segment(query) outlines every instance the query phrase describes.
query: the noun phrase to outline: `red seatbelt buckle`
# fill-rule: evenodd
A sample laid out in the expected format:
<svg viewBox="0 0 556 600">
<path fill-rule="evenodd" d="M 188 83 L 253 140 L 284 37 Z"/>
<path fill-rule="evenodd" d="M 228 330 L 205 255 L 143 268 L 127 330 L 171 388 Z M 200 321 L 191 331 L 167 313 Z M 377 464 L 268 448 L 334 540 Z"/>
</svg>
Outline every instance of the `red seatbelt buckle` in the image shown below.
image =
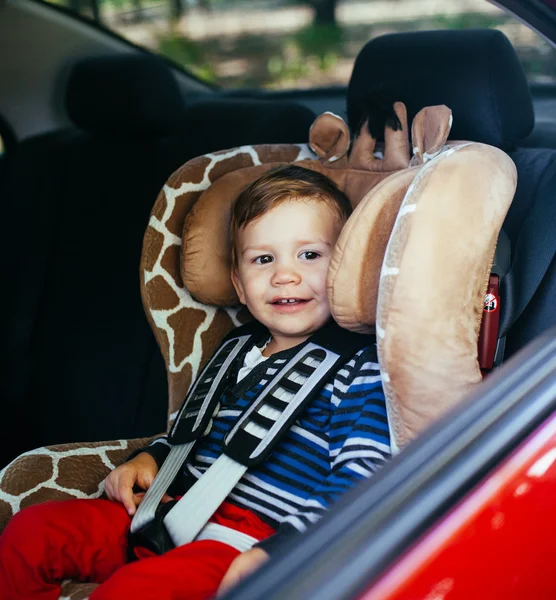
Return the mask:
<svg viewBox="0 0 556 600">
<path fill-rule="evenodd" d="M 492 370 L 494 364 L 498 340 L 500 313 L 499 276 L 491 273 L 484 300 L 483 307 L 483 312 L 478 345 L 478 354 L 479 366 L 484 376 Z"/>
</svg>

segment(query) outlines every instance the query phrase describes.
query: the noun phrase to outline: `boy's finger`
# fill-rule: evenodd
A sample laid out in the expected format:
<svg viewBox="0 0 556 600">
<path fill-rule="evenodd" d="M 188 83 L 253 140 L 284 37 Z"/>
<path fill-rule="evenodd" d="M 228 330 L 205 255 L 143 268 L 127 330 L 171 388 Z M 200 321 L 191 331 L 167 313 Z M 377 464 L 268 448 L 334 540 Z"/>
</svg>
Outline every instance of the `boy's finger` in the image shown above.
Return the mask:
<svg viewBox="0 0 556 600">
<path fill-rule="evenodd" d="M 144 495 L 145 497 L 145 492 L 138 492 L 140 493 L 135 493 L 133 496 L 134 501 L 136 506 L 138 506 L 143 499 Z"/>
<path fill-rule="evenodd" d="M 105 478 L 104 486 L 105 492 L 109 499 L 113 500 L 113 494 L 111 482 L 109 478 Z"/>
<path fill-rule="evenodd" d="M 122 477 L 119 482 L 119 494 L 121 503 L 123 504 L 127 511 L 130 516 L 135 513 L 135 504 L 133 492 L 133 484 L 135 480 L 133 477 Z"/>
<path fill-rule="evenodd" d="M 105 490 L 110 500 L 116 501 L 120 502 L 118 485 L 119 487 L 119 482 L 118 478 L 109 477 L 105 482 Z"/>
<path fill-rule="evenodd" d="M 153 481 L 153 477 L 150 475 L 144 475 L 138 478 L 138 483 L 141 488 L 145 490 L 149 488 Z"/>
<path fill-rule="evenodd" d="M 130 488 L 120 489 L 120 501 L 124 506 L 130 516 L 132 516 L 135 512 L 135 503 L 132 490 Z"/>
</svg>

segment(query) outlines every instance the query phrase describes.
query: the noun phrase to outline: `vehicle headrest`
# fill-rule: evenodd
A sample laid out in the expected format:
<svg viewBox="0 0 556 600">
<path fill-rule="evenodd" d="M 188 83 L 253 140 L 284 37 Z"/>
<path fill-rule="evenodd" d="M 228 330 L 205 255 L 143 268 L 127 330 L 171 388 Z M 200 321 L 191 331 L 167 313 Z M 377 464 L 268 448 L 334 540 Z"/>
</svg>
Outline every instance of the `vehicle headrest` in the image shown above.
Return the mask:
<svg viewBox="0 0 556 600">
<path fill-rule="evenodd" d="M 156 137 L 168 134 L 183 112 L 183 102 L 178 85 L 169 68 L 160 59 L 139 53 L 122 56 L 105 56 L 84 59 L 75 64 L 70 73 L 67 87 L 66 102 L 67 111 L 74 124 L 85 131 L 108 134 L 136 137 Z"/>
<path fill-rule="evenodd" d="M 496 30 L 479 30 L 459 31 L 431 31 L 385 35 L 370 41 L 361 51 L 356 60 L 348 91 L 348 118 L 351 129 L 355 129 L 364 114 L 366 99 L 380 97 L 402 101 L 406 104 L 410 121 L 421 108 L 432 105 L 445 104 L 452 109 L 454 120 L 451 139 L 476 141 L 502 148 L 512 146 L 531 132 L 534 124 L 534 115 L 531 97 L 522 67 L 511 44 L 504 34 Z"/>
<path fill-rule="evenodd" d="M 209 152 L 216 148 L 227 148 L 249 144 L 261 144 L 270 139 L 278 143 L 306 142 L 308 130 L 317 116 L 308 108 L 294 102 L 286 102 L 281 100 L 224 98 L 208 99 L 204 96 L 200 102 L 188 105 L 185 113 L 178 126 L 178 130 L 187 133 L 188 137 L 196 140 L 196 148 L 199 155 Z M 284 122 L 289 125 L 284 128 Z"/>
</svg>

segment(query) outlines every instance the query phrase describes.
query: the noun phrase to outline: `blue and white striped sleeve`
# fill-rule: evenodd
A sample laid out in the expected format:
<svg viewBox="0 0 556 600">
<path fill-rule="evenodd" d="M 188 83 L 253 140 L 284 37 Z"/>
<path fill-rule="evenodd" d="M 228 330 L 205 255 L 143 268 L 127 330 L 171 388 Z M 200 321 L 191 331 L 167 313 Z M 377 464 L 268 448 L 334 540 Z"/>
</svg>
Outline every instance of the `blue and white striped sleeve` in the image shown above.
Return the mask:
<svg viewBox="0 0 556 600">
<path fill-rule="evenodd" d="M 296 513 L 285 518 L 276 535 L 259 545 L 270 553 L 278 540 L 296 532 L 304 532 L 310 524 L 316 522 L 329 507 L 344 493 L 362 479 L 370 477 L 391 456 L 390 437 L 384 394 L 374 348 L 366 348 L 358 353 L 346 366 L 339 371 L 334 381 L 331 397 L 332 411 L 329 439 L 330 473 L 315 489 Z"/>
</svg>

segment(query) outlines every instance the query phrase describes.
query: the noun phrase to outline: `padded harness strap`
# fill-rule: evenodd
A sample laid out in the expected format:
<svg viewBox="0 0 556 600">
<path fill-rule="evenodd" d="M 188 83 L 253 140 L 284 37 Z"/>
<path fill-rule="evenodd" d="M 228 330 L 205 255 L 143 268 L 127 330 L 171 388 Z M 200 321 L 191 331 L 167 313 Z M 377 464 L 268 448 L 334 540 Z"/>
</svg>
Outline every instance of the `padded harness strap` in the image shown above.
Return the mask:
<svg viewBox="0 0 556 600">
<path fill-rule="evenodd" d="M 168 437 L 168 441 L 173 444 L 180 444 L 195 440 L 209 432 L 212 425 L 212 418 L 218 410 L 222 389 L 225 383 L 229 368 L 241 350 L 251 339 L 251 335 L 245 335 L 227 340 L 205 368 L 189 393 L 177 417 L 173 428 Z M 211 377 L 211 371 L 218 366 L 218 371 Z"/>
<path fill-rule="evenodd" d="M 263 462 L 281 438 L 286 433 L 297 416 L 321 387 L 331 371 L 343 359 L 342 355 L 309 342 L 281 369 L 256 400 L 243 413 L 234 427 L 225 438 L 223 446 L 224 452 L 169 512 L 163 521 L 174 543 L 178 546 L 192 541 L 212 515 L 233 489 L 250 466 Z"/>
<path fill-rule="evenodd" d="M 248 334 L 226 340 L 203 370 L 188 394 L 167 440 L 174 443 L 167 458 L 144 497 L 133 519 L 130 530 L 133 534 L 153 520 L 160 501 L 186 459 L 196 440 L 209 432 L 212 425 L 212 418 L 218 410 L 222 389 L 230 366 L 242 349 L 252 337 Z M 218 372 L 211 376 L 216 366 Z"/>
<path fill-rule="evenodd" d="M 249 467 L 263 462 L 312 398 L 320 391 L 326 380 L 368 342 L 366 337 L 343 330 L 334 325 L 324 328 L 303 344 L 295 355 L 277 372 L 261 393 L 243 412 L 223 442 L 223 453 L 177 503 L 164 516 L 163 525 L 176 546 L 193 541 L 219 506 L 229 494 Z M 168 440 L 179 444 L 173 447 L 140 505 L 131 525 L 131 533 L 135 534 L 141 529 L 145 530 L 153 521 L 157 505 L 184 462 L 194 443 L 193 436 L 200 437 L 210 431 L 213 416 L 218 412 L 221 391 L 233 361 L 251 338 L 251 334 L 227 340 L 204 370 L 189 394 Z M 215 377 L 211 377 L 215 365 L 221 365 Z M 202 400 L 203 391 L 208 388 L 207 396 Z"/>
<path fill-rule="evenodd" d="M 207 523 L 195 539 L 195 541 L 209 540 L 221 542 L 233 547 L 242 552 L 244 552 L 254 546 L 259 541 L 258 539 L 241 532 L 216 523 Z"/>
</svg>

